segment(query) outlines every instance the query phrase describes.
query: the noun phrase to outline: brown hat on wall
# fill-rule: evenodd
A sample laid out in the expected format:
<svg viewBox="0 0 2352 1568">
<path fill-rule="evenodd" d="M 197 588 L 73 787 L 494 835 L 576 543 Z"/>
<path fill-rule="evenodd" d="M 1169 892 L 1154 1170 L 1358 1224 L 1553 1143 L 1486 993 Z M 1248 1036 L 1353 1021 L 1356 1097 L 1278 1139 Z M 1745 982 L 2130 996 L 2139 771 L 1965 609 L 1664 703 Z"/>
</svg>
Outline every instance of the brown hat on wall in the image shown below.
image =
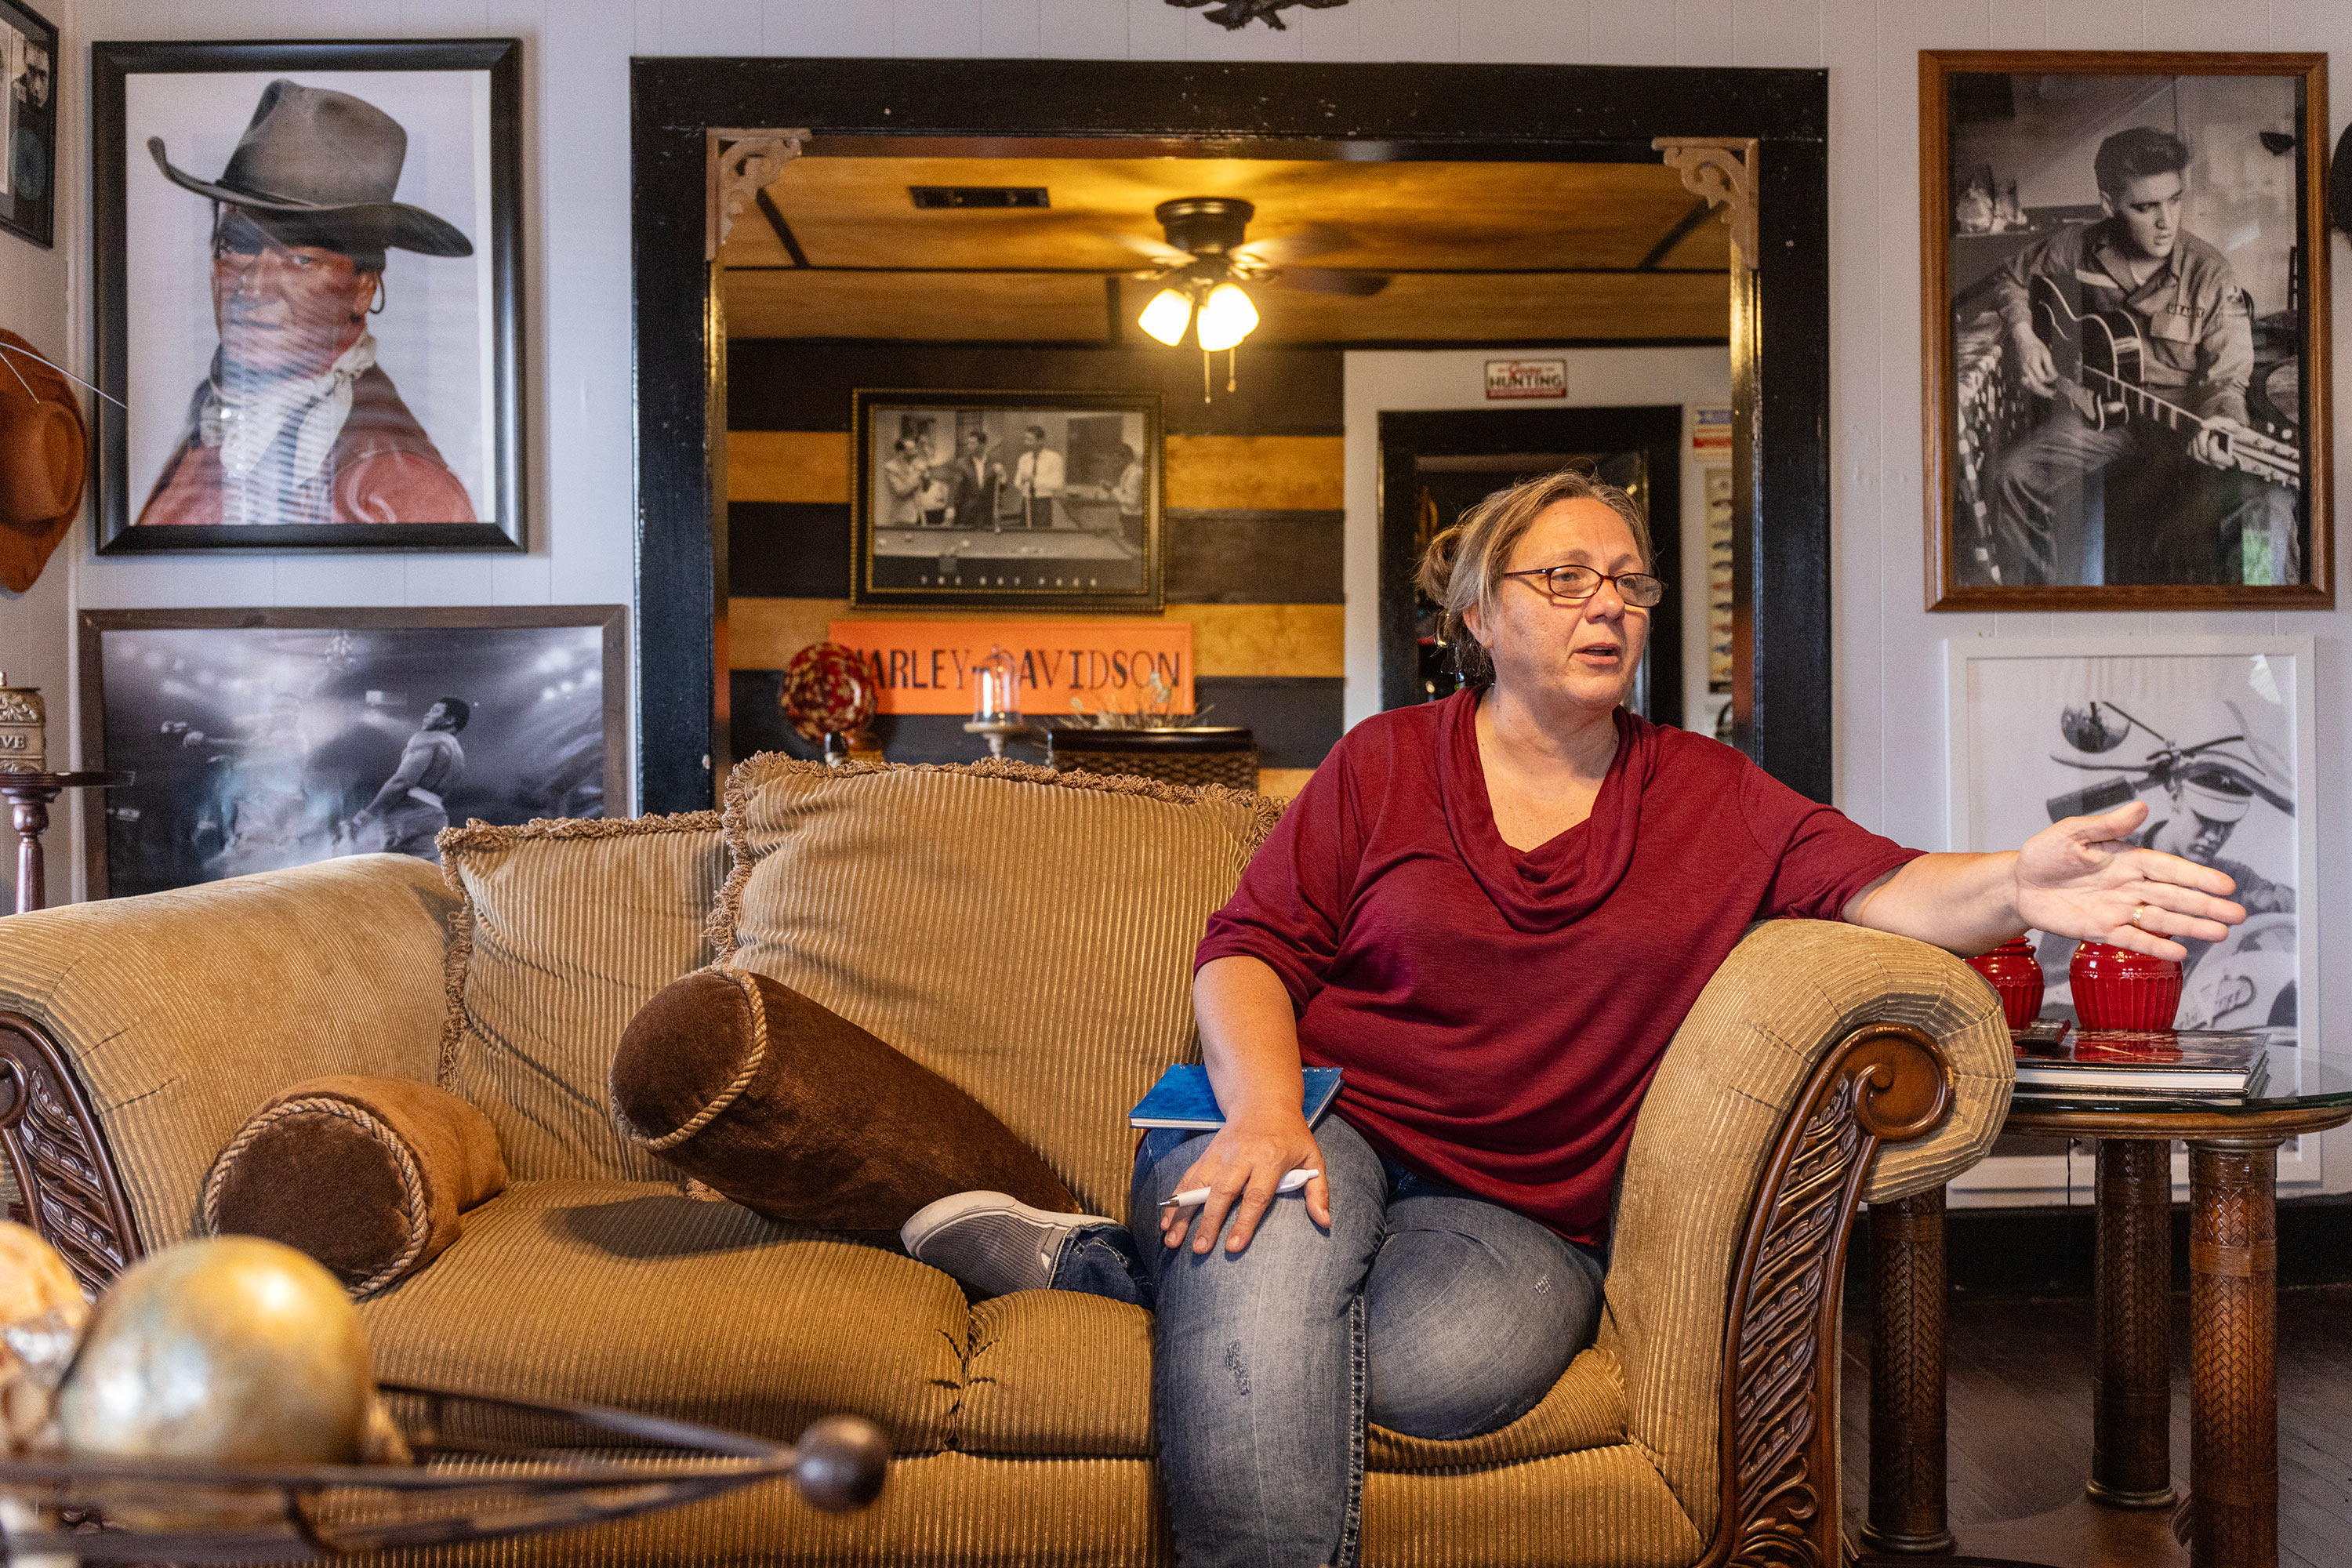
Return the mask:
<svg viewBox="0 0 2352 1568">
<path fill-rule="evenodd" d="M 66 376 L 45 362 L 23 337 L 0 330 L 0 585 L 18 594 L 29 589 L 72 524 L 81 503 L 88 464 L 87 431 L 81 407 Z"/>
</svg>

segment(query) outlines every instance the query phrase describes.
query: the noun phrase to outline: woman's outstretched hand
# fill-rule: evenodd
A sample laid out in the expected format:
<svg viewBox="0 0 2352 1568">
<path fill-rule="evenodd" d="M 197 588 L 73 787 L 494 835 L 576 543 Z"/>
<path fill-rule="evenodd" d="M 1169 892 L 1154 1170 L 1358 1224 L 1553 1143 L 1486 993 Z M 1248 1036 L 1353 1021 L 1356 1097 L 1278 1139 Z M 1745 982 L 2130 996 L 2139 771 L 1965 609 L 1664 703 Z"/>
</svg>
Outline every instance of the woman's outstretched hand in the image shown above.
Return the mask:
<svg viewBox="0 0 2352 1568">
<path fill-rule="evenodd" d="M 1206 1186 L 1212 1194 L 1200 1209 L 1171 1207 L 1161 1210 L 1162 1239 L 1168 1248 L 1181 1247 L 1191 1228 L 1194 1253 L 1208 1253 L 1230 1213 L 1232 1224 L 1224 1244 L 1229 1254 L 1243 1251 L 1276 1195 L 1279 1180 L 1293 1169 L 1324 1169 L 1319 1150 L 1302 1114 L 1294 1109 L 1286 1122 L 1277 1118 L 1256 1121 L 1228 1121 L 1177 1184 L 1178 1192 Z M 1311 1219 L 1327 1229 L 1331 1223 L 1328 1183 L 1320 1173 L 1308 1181 L 1302 1194 Z"/>
<path fill-rule="evenodd" d="M 2016 915 L 2025 926 L 2054 935 L 2076 937 L 2176 961 L 2188 955 L 2176 937 L 2218 942 L 2246 918 L 2244 910 L 2227 897 L 2235 890 L 2231 878 L 2208 866 L 2123 841 L 2147 817 L 2147 804 L 2137 800 L 2109 813 L 2063 819 L 2026 841 L 2014 862 Z"/>
</svg>

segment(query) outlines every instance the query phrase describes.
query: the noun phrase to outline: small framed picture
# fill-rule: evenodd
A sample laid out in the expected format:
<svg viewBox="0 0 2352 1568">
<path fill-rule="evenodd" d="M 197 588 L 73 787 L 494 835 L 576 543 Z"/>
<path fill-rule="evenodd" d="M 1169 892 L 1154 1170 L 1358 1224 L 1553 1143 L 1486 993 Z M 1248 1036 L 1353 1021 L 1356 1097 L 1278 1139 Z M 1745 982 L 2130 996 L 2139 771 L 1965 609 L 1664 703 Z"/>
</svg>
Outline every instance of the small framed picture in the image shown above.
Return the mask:
<svg viewBox="0 0 2352 1568">
<path fill-rule="evenodd" d="M 1921 54 L 1927 603 L 1931 610 L 2054 610 L 2332 606 L 2327 230 L 2324 209 L 2326 55 L 1960 51 Z"/>
<path fill-rule="evenodd" d="M 626 810 L 625 612 L 622 606 L 510 608 L 87 611 L 81 616 L 81 727 L 91 767 L 135 770 L 135 784 L 106 793 L 104 831 L 87 835 L 91 897 L 143 893 L 360 853 L 392 852 L 436 861 L 436 833 L 476 817 L 499 825 Z"/>
<path fill-rule="evenodd" d="M 431 548 L 519 550 L 524 546 L 523 441 L 520 412 L 520 49 L 516 39 L 392 43 L 100 43 L 91 46 L 96 364 L 110 402 L 100 401 L 100 552 Z"/>
<path fill-rule="evenodd" d="M 853 395 L 853 604 L 879 606 L 963 606 L 1070 611 L 1155 611 L 1164 604 L 1161 402 L 1158 393 L 882 391 L 858 390 Z"/>
<path fill-rule="evenodd" d="M 54 177 L 57 148 L 58 29 L 21 0 L 0 0 L 0 227 L 46 248 L 53 246 L 55 201 Z"/>
</svg>

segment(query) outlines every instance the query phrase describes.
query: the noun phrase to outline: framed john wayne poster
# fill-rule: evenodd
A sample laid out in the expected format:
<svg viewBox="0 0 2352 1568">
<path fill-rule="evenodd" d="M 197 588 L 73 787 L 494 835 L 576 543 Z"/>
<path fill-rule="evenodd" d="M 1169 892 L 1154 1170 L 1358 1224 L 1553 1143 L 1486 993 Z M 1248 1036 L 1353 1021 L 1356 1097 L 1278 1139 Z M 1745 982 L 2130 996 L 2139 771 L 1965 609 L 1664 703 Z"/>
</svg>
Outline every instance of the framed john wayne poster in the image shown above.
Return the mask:
<svg viewBox="0 0 2352 1568">
<path fill-rule="evenodd" d="M 519 339 L 520 42 L 490 39 L 394 43 L 101 43 L 91 46 L 97 366 L 111 403 L 100 403 L 100 552 L 245 549 L 522 549 L 524 527 Z"/>
<path fill-rule="evenodd" d="M 1923 305 L 1928 608 L 2056 610 L 2332 605 L 2326 231 L 2322 202 L 2326 114 L 2324 55 L 1924 52 L 1921 56 Z"/>
</svg>

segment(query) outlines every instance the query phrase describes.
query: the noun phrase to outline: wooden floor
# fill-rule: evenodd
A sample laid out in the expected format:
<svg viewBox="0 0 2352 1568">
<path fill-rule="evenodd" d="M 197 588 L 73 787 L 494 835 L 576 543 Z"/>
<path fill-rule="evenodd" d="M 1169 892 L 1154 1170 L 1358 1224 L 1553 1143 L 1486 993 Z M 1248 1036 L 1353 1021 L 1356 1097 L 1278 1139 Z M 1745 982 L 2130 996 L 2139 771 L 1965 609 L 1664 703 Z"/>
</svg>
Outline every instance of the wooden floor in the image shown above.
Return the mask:
<svg viewBox="0 0 2352 1568">
<path fill-rule="evenodd" d="M 2090 1456 L 2093 1323 L 2090 1300 L 1957 1300 L 1948 1320 L 1949 1516 L 1965 1546 L 1968 1524 L 2024 1518 L 2060 1507 L 2078 1497 Z M 2352 1563 L 2352 1284 L 2281 1290 L 2279 1333 L 2281 1555 L 2282 1568 L 2344 1568 Z M 1848 1305 L 1843 1394 L 1843 1476 L 1849 1539 L 1853 1539 L 1866 1510 L 1869 1349 L 1865 1302 Z M 2189 1454 L 2186 1296 L 2174 1296 L 2173 1462 L 2175 1484 L 2186 1490 Z"/>
</svg>

